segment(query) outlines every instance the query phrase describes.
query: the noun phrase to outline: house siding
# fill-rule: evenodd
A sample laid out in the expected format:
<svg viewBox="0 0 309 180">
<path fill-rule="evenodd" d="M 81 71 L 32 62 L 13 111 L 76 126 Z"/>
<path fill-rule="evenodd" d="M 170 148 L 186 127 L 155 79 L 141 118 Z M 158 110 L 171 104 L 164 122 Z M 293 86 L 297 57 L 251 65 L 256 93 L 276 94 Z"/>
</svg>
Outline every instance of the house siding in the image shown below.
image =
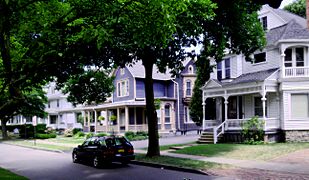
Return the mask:
<svg viewBox="0 0 309 180">
<path fill-rule="evenodd" d="M 264 62 L 256 64 L 252 64 L 252 63 L 245 60 L 245 57 L 243 57 L 243 61 L 242 59 L 243 65 L 243 72 L 244 74 L 261 71 L 269 69 L 278 68 L 280 67 L 280 62 L 281 62 L 279 50 L 277 47 L 276 49 L 268 50 L 266 50 L 266 62 Z"/>
<path fill-rule="evenodd" d="M 124 68 L 124 73 L 122 76 L 120 73 L 120 68 L 118 68 L 115 74 L 115 79 L 113 83 L 114 83 L 115 91 L 113 93 L 113 102 L 125 101 L 129 100 L 133 100 L 134 98 L 134 79 L 132 75 L 128 70 L 127 68 Z M 129 94 L 128 96 L 120 97 L 117 96 L 117 82 L 121 80 L 124 80 L 127 79 L 129 80 Z"/>
</svg>

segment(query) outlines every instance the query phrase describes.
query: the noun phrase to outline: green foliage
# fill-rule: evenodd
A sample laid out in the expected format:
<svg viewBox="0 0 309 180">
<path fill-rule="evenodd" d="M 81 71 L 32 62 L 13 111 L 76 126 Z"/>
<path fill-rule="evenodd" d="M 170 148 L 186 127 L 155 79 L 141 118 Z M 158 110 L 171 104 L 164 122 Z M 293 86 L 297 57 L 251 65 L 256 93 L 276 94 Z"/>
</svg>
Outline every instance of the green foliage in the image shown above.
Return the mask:
<svg viewBox="0 0 309 180">
<path fill-rule="evenodd" d="M 156 110 L 160 109 L 161 101 L 160 99 L 155 99 L 154 101 L 155 109 L 158 109 Z"/>
<path fill-rule="evenodd" d="M 87 139 L 94 136 L 94 133 L 90 132 L 86 134 L 86 139 Z"/>
<path fill-rule="evenodd" d="M 98 120 L 103 121 L 105 120 L 105 117 L 101 116 L 100 117 L 99 115 Z"/>
<path fill-rule="evenodd" d="M 246 144 L 259 144 L 263 143 L 264 137 L 264 129 L 263 131 L 264 124 L 265 122 L 261 120 L 256 116 L 255 116 L 250 119 L 251 120 L 245 121 L 242 125 L 242 135 Z"/>
<path fill-rule="evenodd" d="M 85 133 L 81 131 L 78 131 L 75 135 L 74 133 L 74 138 L 80 138 L 85 136 Z"/>
<path fill-rule="evenodd" d="M 109 135 L 105 133 L 99 133 L 94 136 L 103 137 Z"/>
<path fill-rule="evenodd" d="M 33 138 L 34 136 L 34 128 L 36 132 L 35 133 L 39 134 L 43 134 L 47 133 L 49 134 L 48 130 L 47 132 L 46 124 L 39 124 L 36 126 L 31 125 L 33 124 L 28 124 L 24 125 L 17 126 L 18 130 L 19 128 L 19 136 L 22 138 Z M 51 131 L 50 133 L 52 133 Z"/>
<path fill-rule="evenodd" d="M 79 114 L 77 118 L 77 122 L 82 124 L 83 126 L 84 122 L 84 116 L 81 115 L 83 114 Z"/>
<path fill-rule="evenodd" d="M 195 64 L 196 64 L 197 74 L 197 78 L 194 84 L 194 86 L 192 98 L 189 108 L 190 108 L 190 116 L 193 122 L 194 121 L 197 125 L 201 125 L 202 123 L 203 114 L 202 97 L 202 92 L 200 88 L 203 86 L 210 77 L 211 70 L 211 66 L 209 65 L 209 61 L 207 56 L 200 56 Z"/>
<path fill-rule="evenodd" d="M 110 116 L 110 121 L 116 121 L 117 120 L 117 116 L 113 115 Z"/>
<path fill-rule="evenodd" d="M 126 133 L 125 131 L 125 136 L 128 140 L 132 141 L 143 140 L 148 138 L 148 133 L 143 131 L 131 132 L 133 131 L 127 131 Z"/>
<path fill-rule="evenodd" d="M 72 137 L 73 135 L 73 129 L 69 128 L 64 131 L 64 136 L 67 137 Z"/>
<path fill-rule="evenodd" d="M 288 5 L 284 7 L 284 10 L 286 10 L 290 12 L 300 16 L 304 18 L 306 18 L 306 0 L 297 0 Z"/>
<path fill-rule="evenodd" d="M 77 133 L 82 131 L 82 129 L 78 128 L 73 128 L 73 132 L 72 130 L 73 134 L 73 135 L 77 134 Z"/>
<path fill-rule="evenodd" d="M 38 133 L 37 135 L 36 133 L 36 138 L 39 139 L 43 139 L 56 138 L 57 135 L 55 133 L 49 134 L 42 134 Z"/>
</svg>

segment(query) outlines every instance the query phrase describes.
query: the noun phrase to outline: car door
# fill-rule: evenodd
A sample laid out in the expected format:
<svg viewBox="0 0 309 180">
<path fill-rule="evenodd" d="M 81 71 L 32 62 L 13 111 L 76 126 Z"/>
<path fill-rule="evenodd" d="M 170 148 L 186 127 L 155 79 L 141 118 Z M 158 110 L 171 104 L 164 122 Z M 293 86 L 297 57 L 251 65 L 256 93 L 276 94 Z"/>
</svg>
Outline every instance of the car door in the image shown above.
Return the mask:
<svg viewBox="0 0 309 180">
<path fill-rule="evenodd" d="M 87 148 L 90 141 L 90 139 L 87 139 L 82 145 L 78 146 L 78 149 L 77 154 L 81 159 L 85 159 L 86 157 L 86 148 Z"/>
<path fill-rule="evenodd" d="M 93 159 L 95 155 L 97 150 L 98 150 L 98 144 L 94 141 L 96 141 L 96 138 L 91 138 L 89 142 L 87 147 L 85 148 L 86 154 L 85 154 L 87 159 L 90 160 L 92 160 Z"/>
</svg>

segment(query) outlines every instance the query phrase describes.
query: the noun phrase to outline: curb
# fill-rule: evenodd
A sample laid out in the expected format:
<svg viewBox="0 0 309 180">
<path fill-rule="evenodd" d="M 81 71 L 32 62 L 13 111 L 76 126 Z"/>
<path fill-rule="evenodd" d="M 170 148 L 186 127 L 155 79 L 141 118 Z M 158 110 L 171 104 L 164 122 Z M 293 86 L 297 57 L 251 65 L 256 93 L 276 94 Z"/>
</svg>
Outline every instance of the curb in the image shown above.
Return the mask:
<svg viewBox="0 0 309 180">
<path fill-rule="evenodd" d="M 5 144 L 15 146 L 26 148 L 38 150 L 40 150 L 52 152 L 60 153 L 64 153 L 64 151 L 59 150 L 55 150 L 49 149 L 38 147 L 33 147 L 25 146 L 17 144 L 13 144 L 4 142 L 1 143 Z"/>
<path fill-rule="evenodd" d="M 184 172 L 197 174 L 210 176 L 210 175 L 200 170 L 193 169 L 189 168 L 178 167 L 169 165 L 166 165 L 154 163 L 145 162 L 134 160 L 133 160 L 129 162 L 131 163 L 129 164 L 132 164 L 146 166 L 158 168 L 171 170 L 180 171 Z"/>
</svg>

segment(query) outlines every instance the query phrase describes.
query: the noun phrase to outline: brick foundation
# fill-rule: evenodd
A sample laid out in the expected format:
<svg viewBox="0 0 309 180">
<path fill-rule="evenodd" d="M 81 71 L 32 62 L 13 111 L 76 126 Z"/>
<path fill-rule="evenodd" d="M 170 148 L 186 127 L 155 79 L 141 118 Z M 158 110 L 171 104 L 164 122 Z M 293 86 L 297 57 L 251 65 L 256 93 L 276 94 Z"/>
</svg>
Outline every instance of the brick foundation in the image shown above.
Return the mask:
<svg viewBox="0 0 309 180">
<path fill-rule="evenodd" d="M 285 141 L 288 142 L 309 142 L 309 130 L 295 130 L 291 131 L 285 131 Z"/>
</svg>

